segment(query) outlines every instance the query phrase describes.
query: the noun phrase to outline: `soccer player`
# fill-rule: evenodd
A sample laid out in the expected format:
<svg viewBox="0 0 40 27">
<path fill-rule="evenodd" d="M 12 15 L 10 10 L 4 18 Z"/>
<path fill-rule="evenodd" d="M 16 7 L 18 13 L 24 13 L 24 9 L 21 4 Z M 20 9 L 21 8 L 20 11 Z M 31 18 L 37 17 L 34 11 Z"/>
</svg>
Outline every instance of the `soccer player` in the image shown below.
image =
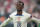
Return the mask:
<svg viewBox="0 0 40 27">
<path fill-rule="evenodd" d="M 14 26 L 15 27 L 27 27 L 27 22 L 30 20 L 36 21 L 40 23 L 39 20 L 40 22 L 40 20 L 37 19 L 33 17 L 34 18 L 31 18 L 31 14 L 29 14 L 23 11 L 24 5 L 24 3 L 20 1 L 17 3 L 16 9 L 17 7 L 17 11 L 13 13 L 10 15 L 9 14 L 9 18 L 0 25 L 0 27 L 4 27 L 6 25 L 12 20 L 13 20 Z"/>
</svg>

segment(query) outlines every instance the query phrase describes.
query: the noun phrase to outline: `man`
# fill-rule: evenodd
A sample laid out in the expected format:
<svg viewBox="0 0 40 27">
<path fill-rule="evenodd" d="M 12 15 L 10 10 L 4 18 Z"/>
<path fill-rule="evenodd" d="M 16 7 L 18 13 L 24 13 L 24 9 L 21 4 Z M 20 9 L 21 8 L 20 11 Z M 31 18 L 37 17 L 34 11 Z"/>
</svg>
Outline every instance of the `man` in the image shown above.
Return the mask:
<svg viewBox="0 0 40 27">
<path fill-rule="evenodd" d="M 17 11 L 8 16 L 10 17 L 0 25 L 0 27 L 4 27 L 6 25 L 12 20 L 13 20 L 14 26 L 15 27 L 27 27 L 27 23 L 30 19 L 30 17 L 33 21 L 37 21 L 38 23 L 38 19 L 34 18 L 35 17 L 31 18 L 31 14 L 29 14 L 23 11 L 22 10 L 24 6 L 24 3 L 20 1 L 17 3 L 17 8 L 16 6 L 17 10 Z M 28 19 L 29 19 L 29 20 L 28 21 Z"/>
</svg>

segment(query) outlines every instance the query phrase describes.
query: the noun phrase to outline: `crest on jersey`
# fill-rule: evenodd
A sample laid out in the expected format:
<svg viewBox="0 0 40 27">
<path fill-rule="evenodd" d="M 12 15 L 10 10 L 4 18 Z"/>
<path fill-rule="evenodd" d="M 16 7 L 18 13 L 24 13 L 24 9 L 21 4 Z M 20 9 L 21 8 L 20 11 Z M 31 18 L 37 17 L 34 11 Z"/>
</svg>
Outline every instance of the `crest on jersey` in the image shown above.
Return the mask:
<svg viewBox="0 0 40 27">
<path fill-rule="evenodd" d="M 21 20 L 20 16 L 19 15 L 18 20 Z"/>
<path fill-rule="evenodd" d="M 18 20 L 21 20 L 19 17 Z"/>
</svg>

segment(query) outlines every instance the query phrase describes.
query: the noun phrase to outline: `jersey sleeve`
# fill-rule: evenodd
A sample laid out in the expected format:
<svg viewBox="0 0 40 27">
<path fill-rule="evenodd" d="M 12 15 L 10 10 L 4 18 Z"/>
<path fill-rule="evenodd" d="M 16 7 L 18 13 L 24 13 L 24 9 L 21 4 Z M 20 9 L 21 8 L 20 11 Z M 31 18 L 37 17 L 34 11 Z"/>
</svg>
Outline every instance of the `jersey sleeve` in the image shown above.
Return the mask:
<svg viewBox="0 0 40 27">
<path fill-rule="evenodd" d="M 29 20 L 27 21 L 31 20 L 31 14 L 27 14 L 28 18 L 27 20 Z"/>
<path fill-rule="evenodd" d="M 34 17 L 32 16 L 31 14 L 30 18 Z"/>
<path fill-rule="evenodd" d="M 31 20 L 36 22 L 39 23 L 40 23 L 40 19 L 38 19 L 34 17 L 32 17 Z"/>
<path fill-rule="evenodd" d="M 3 22 L 0 26 L 1 27 L 3 27 L 9 23 L 12 19 L 9 15 L 8 19 Z"/>
<path fill-rule="evenodd" d="M 33 16 L 30 14 L 27 16 L 30 18 Z"/>
<path fill-rule="evenodd" d="M 30 18 L 31 21 L 36 21 L 34 22 L 40 23 L 40 20 L 31 15 Z"/>
</svg>

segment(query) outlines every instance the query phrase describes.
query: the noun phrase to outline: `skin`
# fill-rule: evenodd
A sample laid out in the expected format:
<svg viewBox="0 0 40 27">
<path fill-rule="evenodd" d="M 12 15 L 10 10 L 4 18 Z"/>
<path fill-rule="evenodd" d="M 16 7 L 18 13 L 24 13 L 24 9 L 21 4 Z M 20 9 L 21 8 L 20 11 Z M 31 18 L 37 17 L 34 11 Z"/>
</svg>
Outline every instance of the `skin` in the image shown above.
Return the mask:
<svg viewBox="0 0 40 27">
<path fill-rule="evenodd" d="M 17 10 L 17 14 L 20 15 L 22 14 L 22 11 L 24 6 L 22 6 L 20 2 L 18 2 L 16 7 L 18 11 L 19 10 L 18 12 Z M 21 10 L 21 11 L 20 12 L 20 10 Z"/>
</svg>

